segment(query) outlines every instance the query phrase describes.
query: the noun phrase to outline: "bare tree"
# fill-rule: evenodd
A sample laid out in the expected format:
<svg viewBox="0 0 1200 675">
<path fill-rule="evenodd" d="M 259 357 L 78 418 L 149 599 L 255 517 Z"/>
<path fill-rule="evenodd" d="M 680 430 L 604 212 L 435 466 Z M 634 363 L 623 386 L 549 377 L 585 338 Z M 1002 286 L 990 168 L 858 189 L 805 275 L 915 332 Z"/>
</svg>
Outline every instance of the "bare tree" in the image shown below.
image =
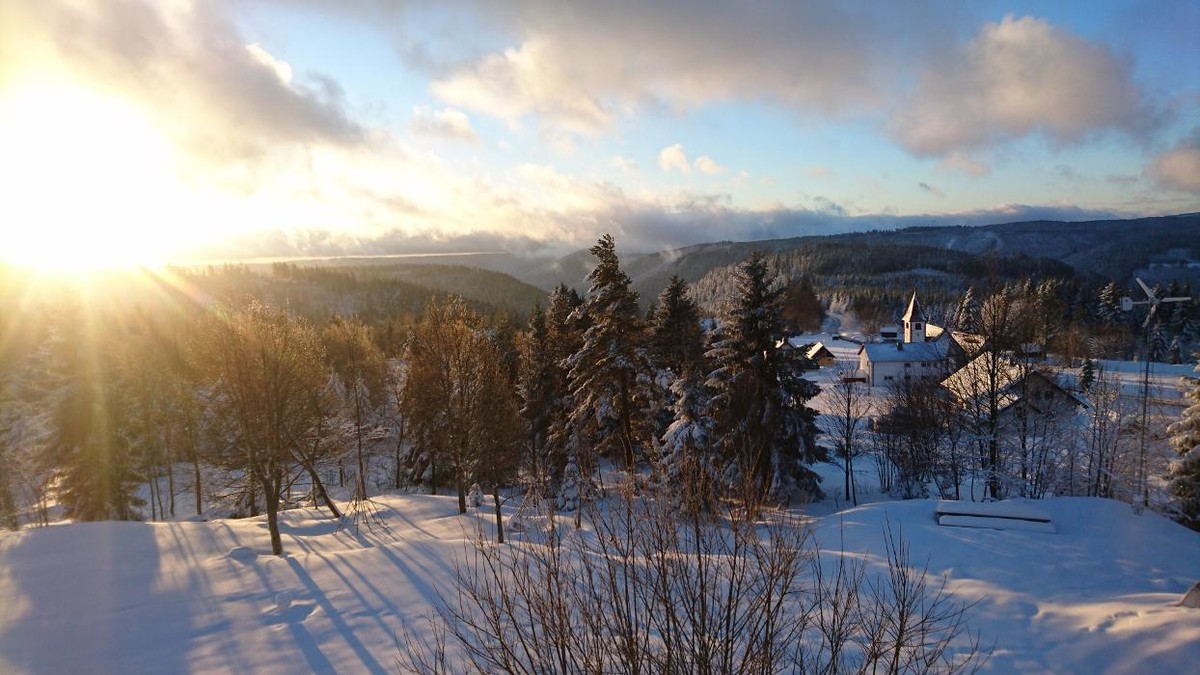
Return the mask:
<svg viewBox="0 0 1200 675">
<path fill-rule="evenodd" d="M 801 521 L 784 512 L 735 500 L 722 501 L 720 511 L 678 507 L 677 501 L 636 495 L 628 482 L 614 499 L 593 514 L 594 536 L 563 532 L 551 513 L 541 514 L 546 527 L 518 545 L 495 546 L 479 538 L 456 568 L 456 591 L 445 598 L 429 639 L 407 635 L 400 667 L 420 672 L 537 673 L 560 672 L 678 673 L 793 672 L 836 673 L 970 672 L 987 659 L 966 624 L 967 607 L 954 603 L 941 586 L 930 585 L 926 570 L 914 566 L 899 533 L 885 532 L 887 574 L 870 576 L 855 556 L 821 556 Z M 463 658 L 451 664 L 451 652 Z"/>
<path fill-rule="evenodd" d="M 867 385 L 856 377 L 856 366 L 850 363 L 841 362 L 835 368 L 832 380 L 823 390 L 832 413 L 823 418 L 824 431 L 836 444 L 835 454 L 842 459 L 844 472 L 844 493 L 851 504 L 857 505 L 857 492 L 854 473 L 854 459 L 863 453 L 862 444 L 866 423 L 873 408 Z"/>
<path fill-rule="evenodd" d="M 218 401 L 231 425 L 241 465 L 264 498 L 273 554 L 283 553 L 277 514 L 285 497 L 286 480 L 297 446 L 309 438 L 323 416 L 319 395 L 329 378 L 323 362 L 323 350 L 317 331 L 306 321 L 279 309 L 253 302 L 239 309 L 221 309 L 207 322 L 205 340 L 208 345 L 210 374 L 220 394 Z"/>
</svg>

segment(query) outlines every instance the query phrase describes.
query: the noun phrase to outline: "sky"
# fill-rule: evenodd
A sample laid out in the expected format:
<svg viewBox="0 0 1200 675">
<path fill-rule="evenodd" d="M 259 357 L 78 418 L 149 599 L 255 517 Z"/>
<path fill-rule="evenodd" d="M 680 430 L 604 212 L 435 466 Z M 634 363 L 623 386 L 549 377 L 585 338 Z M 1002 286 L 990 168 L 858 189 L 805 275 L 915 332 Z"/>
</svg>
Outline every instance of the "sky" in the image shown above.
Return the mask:
<svg viewBox="0 0 1200 675">
<path fill-rule="evenodd" d="M 77 265 L 106 261 L 499 250 L 550 256 L 583 247 L 611 232 L 623 250 L 647 251 L 707 241 L 756 239 L 918 225 L 979 224 L 1039 219 L 1080 220 L 1200 212 L 1200 0 L 1141 2 L 841 2 L 574 0 L 344 0 L 0 0 L 0 258 L 36 265 Z"/>
</svg>

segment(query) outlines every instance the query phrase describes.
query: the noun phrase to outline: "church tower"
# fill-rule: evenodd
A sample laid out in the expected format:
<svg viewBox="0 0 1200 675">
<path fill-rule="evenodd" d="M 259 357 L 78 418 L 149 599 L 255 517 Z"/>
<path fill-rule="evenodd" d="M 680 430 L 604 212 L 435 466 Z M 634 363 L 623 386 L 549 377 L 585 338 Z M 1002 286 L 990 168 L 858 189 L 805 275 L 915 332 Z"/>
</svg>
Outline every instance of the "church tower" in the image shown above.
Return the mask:
<svg viewBox="0 0 1200 675">
<path fill-rule="evenodd" d="M 919 304 L 915 289 L 906 311 L 902 318 L 903 326 L 903 343 L 922 343 L 926 341 L 926 332 L 927 320 L 924 312 Z"/>
</svg>

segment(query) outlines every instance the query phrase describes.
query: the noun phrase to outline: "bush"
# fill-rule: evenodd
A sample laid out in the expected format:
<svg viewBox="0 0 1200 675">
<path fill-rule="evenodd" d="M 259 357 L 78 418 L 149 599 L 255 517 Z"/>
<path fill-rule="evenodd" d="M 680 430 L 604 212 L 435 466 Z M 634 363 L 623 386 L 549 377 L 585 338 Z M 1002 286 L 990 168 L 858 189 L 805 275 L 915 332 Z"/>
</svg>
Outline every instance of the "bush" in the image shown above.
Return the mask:
<svg viewBox="0 0 1200 675">
<path fill-rule="evenodd" d="M 930 587 L 926 570 L 910 567 L 908 549 L 889 527 L 885 533 L 887 574 L 869 576 L 862 560 L 844 554 L 824 561 L 813 544 L 808 528 L 792 513 L 724 499 L 713 511 L 678 507 L 670 500 L 625 490 L 620 495 L 588 506 L 592 532 L 557 526 L 552 512 L 544 513 L 545 533 L 502 547 L 480 536 L 456 571 L 457 589 L 446 598 L 426 640 L 408 634 L 401 667 L 416 672 L 596 673 L 875 672 L 960 672 L 976 670 L 986 658 L 965 622 L 966 607 L 953 602 L 942 586 Z"/>
</svg>

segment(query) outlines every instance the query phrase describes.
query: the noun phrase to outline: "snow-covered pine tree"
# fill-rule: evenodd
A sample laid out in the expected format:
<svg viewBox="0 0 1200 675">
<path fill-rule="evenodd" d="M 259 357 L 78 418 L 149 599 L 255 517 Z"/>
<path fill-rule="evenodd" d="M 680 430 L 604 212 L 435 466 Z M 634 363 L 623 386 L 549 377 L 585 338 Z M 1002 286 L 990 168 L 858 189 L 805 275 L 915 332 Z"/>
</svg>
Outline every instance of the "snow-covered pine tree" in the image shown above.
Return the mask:
<svg viewBox="0 0 1200 675">
<path fill-rule="evenodd" d="M 1101 289 L 1097 301 L 1096 316 L 1104 326 L 1114 326 L 1122 323 L 1123 315 L 1120 306 L 1121 293 L 1115 282 L 1110 281 Z"/>
<path fill-rule="evenodd" d="M 1079 389 L 1084 392 L 1089 392 L 1096 378 L 1095 363 L 1093 359 L 1087 357 L 1084 361 L 1081 367 L 1079 379 Z"/>
<path fill-rule="evenodd" d="M 548 366 L 553 375 L 552 393 L 548 395 L 548 433 L 543 454 L 546 479 L 545 488 L 548 494 L 553 494 L 562 479 L 564 470 L 573 440 L 571 426 L 571 411 L 575 408 L 568 380 L 568 360 L 582 345 L 584 332 L 589 324 L 586 312 L 581 310 L 584 301 L 576 291 L 561 284 L 550 295 L 546 315 Z"/>
<path fill-rule="evenodd" d="M 970 333 L 976 332 L 978 328 L 979 305 L 973 286 L 969 286 L 964 294 L 955 314 L 953 322 L 952 329 L 959 331 Z"/>
<path fill-rule="evenodd" d="M 1168 477 L 1168 492 L 1177 511 L 1176 519 L 1189 528 L 1200 531 L 1200 379 L 1188 378 L 1187 397 L 1192 404 L 1182 412 L 1180 419 L 1169 426 L 1167 431 L 1171 436 L 1171 444 L 1179 454 L 1179 459 L 1171 464 Z M 1194 356 L 1200 361 L 1200 352 Z M 1200 373 L 1200 364 L 1196 369 Z"/>
<path fill-rule="evenodd" d="M 713 419 L 708 415 L 712 395 L 698 374 L 690 374 L 676 379 L 671 385 L 674 419 L 663 435 L 659 470 L 661 485 L 666 491 L 671 492 L 687 506 L 708 510 L 711 506 L 721 473 L 713 449 Z"/>
<path fill-rule="evenodd" d="M 649 318 L 649 350 L 657 370 L 654 381 L 657 400 L 653 436 L 661 439 L 676 416 L 678 397 L 675 386 L 681 378 L 696 378 L 704 376 L 704 340 L 698 307 L 688 295 L 688 285 L 678 276 L 673 276 L 659 296 L 658 301 Z"/>
<path fill-rule="evenodd" d="M 575 406 L 571 416 L 571 429 L 580 447 L 592 447 L 599 455 L 619 454 L 627 471 L 634 468 L 638 455 L 651 440 L 651 365 L 645 349 L 645 331 L 638 307 L 638 297 L 628 277 L 621 269 L 612 236 L 606 234 L 590 250 L 599 263 L 587 277 L 591 285 L 583 310 L 592 323 L 584 333 L 582 346 L 566 361 L 569 367 L 569 387 Z"/>
<path fill-rule="evenodd" d="M 1161 322 L 1155 322 L 1151 331 L 1149 349 L 1149 360 L 1157 362 L 1163 362 L 1167 360 L 1169 346 L 1169 342 L 1166 329 Z"/>
<path fill-rule="evenodd" d="M 751 481 L 765 498 L 778 502 L 789 502 L 795 489 L 813 499 L 822 497 L 816 474 L 805 465 L 824 458 L 815 441 L 815 413 L 805 403 L 819 392 L 815 384 L 802 378 L 800 366 L 792 359 L 790 350 L 780 349 L 776 344 L 782 333 L 781 306 L 782 290 L 772 283 L 763 257 L 755 252 L 738 267 L 738 293 L 732 310 L 723 320 L 708 356 L 714 366 L 705 383 L 714 391 L 709 411 L 714 423 L 714 440 L 721 452 L 727 481 Z"/>
<path fill-rule="evenodd" d="M 529 469 L 536 484 L 543 485 L 549 473 L 548 448 L 557 400 L 560 396 L 559 385 L 561 378 L 553 350 L 546 314 L 538 305 L 531 314 L 522 348 L 518 388 L 521 399 L 520 415 L 526 424 L 530 463 Z"/>
</svg>

